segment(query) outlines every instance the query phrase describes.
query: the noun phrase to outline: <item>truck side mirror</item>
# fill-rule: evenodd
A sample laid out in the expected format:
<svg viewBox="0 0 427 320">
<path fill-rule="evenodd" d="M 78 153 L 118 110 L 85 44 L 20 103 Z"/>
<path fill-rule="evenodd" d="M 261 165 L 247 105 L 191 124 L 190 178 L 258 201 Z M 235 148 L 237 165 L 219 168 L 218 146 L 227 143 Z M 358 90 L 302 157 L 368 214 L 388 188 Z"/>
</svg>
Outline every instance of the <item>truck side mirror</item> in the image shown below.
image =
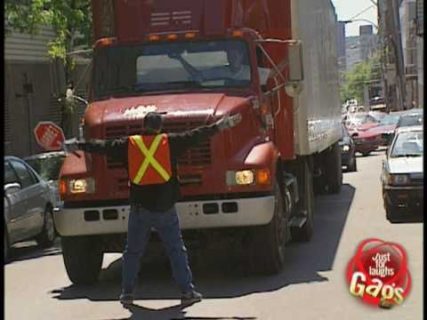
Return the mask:
<svg viewBox="0 0 427 320">
<path fill-rule="evenodd" d="M 303 58 L 302 45 L 301 41 L 294 41 L 290 43 L 289 44 L 288 48 L 289 70 L 289 75 L 288 80 L 291 82 L 299 82 L 304 80 L 303 67 Z"/>
</svg>

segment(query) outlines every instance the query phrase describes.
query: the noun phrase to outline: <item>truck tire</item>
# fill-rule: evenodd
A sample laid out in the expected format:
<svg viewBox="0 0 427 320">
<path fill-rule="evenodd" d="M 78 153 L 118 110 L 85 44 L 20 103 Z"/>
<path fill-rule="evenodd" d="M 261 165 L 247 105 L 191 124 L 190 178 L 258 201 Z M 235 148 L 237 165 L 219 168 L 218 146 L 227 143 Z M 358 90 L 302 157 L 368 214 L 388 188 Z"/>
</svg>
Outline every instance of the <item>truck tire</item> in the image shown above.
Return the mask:
<svg viewBox="0 0 427 320">
<path fill-rule="evenodd" d="M 61 239 L 63 259 L 67 274 L 72 283 L 76 285 L 83 285 L 92 284 L 96 282 L 102 267 L 103 256 L 103 252 L 98 239 L 95 237 L 88 237 L 83 236 L 79 237 L 64 237 Z"/>
<path fill-rule="evenodd" d="M 47 207 L 45 211 L 44 218 L 44 222 L 43 229 L 40 235 L 37 236 L 36 241 L 40 247 L 45 248 L 47 248 L 53 245 L 56 235 L 55 227 L 54 226 L 52 208 L 48 207 Z"/>
<path fill-rule="evenodd" d="M 289 229 L 288 225 L 289 213 L 285 212 L 285 208 L 290 208 L 289 204 L 286 203 L 277 183 L 276 184 L 274 189 L 275 201 L 275 206 L 273 219 L 268 225 L 255 228 L 252 230 L 250 246 L 250 263 L 252 272 L 260 274 L 274 274 L 278 273 L 283 269 L 284 263 L 284 256 L 286 243 L 289 236 Z"/>
<path fill-rule="evenodd" d="M 328 188 L 328 193 L 334 194 L 340 193 L 343 179 L 341 159 L 341 153 L 338 142 L 333 145 L 332 149 L 328 153 L 328 159 L 326 167 L 326 176 Z"/>
<path fill-rule="evenodd" d="M 305 161 L 303 166 L 298 177 L 300 189 L 299 188 L 300 195 L 300 199 L 298 209 L 299 211 L 303 210 L 307 212 L 307 219 L 304 225 L 300 228 L 291 228 L 291 232 L 292 240 L 306 242 L 308 242 L 312 237 L 314 226 L 314 197 L 313 178 L 311 169 L 307 161 Z"/>
</svg>

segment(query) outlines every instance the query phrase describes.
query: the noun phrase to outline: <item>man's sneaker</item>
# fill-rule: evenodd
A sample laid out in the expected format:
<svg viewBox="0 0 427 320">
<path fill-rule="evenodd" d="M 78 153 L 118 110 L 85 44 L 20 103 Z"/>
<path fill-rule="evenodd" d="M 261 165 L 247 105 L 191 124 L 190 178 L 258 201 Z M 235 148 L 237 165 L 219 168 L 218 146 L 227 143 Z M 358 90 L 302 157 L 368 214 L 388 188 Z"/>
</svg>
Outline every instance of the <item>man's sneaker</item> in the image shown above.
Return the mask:
<svg viewBox="0 0 427 320">
<path fill-rule="evenodd" d="M 133 304 L 134 299 L 132 294 L 126 294 L 122 293 L 120 296 L 120 303 L 124 306 L 128 306 Z"/>
<path fill-rule="evenodd" d="M 186 293 L 182 294 L 181 299 L 181 304 L 183 305 L 187 305 L 202 301 L 202 294 L 194 290 L 193 290 Z"/>
</svg>

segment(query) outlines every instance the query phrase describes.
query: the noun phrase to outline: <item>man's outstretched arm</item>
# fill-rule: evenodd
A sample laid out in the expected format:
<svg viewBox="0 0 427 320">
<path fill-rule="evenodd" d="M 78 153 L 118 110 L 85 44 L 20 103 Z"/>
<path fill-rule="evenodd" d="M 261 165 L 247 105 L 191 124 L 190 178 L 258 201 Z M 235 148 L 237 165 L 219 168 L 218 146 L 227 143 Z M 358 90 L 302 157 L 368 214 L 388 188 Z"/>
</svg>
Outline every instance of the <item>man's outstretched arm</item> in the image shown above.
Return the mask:
<svg viewBox="0 0 427 320">
<path fill-rule="evenodd" d="M 93 139 L 88 141 L 73 139 L 65 140 L 64 145 L 68 152 L 73 152 L 77 150 L 82 150 L 86 152 L 107 155 L 113 157 L 117 159 L 124 160 L 127 155 L 127 138 L 122 138 L 107 140 L 97 139 Z"/>
<path fill-rule="evenodd" d="M 241 114 L 237 114 L 232 116 L 227 116 L 212 124 L 211 125 L 203 126 L 181 133 L 172 133 L 168 135 L 170 140 L 170 144 L 172 152 L 177 156 L 181 155 L 184 152 L 191 147 L 199 144 L 205 140 L 209 138 L 218 132 L 228 128 L 231 128 L 237 125 L 241 120 Z"/>
</svg>

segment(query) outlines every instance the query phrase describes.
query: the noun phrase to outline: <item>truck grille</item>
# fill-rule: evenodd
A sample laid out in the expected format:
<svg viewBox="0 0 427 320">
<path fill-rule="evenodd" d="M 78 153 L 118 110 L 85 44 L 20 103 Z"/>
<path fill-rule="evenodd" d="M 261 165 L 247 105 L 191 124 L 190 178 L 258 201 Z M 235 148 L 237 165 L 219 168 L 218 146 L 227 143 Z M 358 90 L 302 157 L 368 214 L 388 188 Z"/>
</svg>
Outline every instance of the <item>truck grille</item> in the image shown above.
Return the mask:
<svg viewBox="0 0 427 320">
<path fill-rule="evenodd" d="M 209 139 L 190 149 L 177 159 L 179 166 L 205 166 L 211 164 L 211 152 Z M 106 139 L 109 139 L 142 133 L 142 124 L 131 124 L 129 125 L 125 125 L 107 126 L 105 130 L 105 135 Z M 181 121 L 179 122 L 165 122 L 163 131 L 172 133 L 177 132 L 181 132 L 198 127 L 204 124 L 200 121 Z M 123 164 L 115 161 L 109 157 L 107 157 L 107 167 L 110 169 L 114 169 L 123 168 Z"/>
</svg>

